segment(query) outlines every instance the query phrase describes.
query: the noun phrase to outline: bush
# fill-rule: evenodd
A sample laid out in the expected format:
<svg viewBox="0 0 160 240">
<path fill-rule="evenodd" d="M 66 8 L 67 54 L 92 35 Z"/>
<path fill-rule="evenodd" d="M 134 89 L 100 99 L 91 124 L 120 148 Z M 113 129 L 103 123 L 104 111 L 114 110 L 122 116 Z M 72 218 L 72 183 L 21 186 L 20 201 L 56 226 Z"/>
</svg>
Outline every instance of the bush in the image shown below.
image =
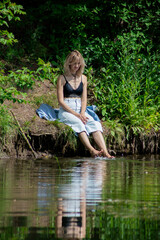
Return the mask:
<svg viewBox="0 0 160 240">
<path fill-rule="evenodd" d="M 34 77 L 34 72 L 25 67 L 23 67 L 23 68 L 14 72 L 12 71 L 10 71 L 10 74 L 8 76 L 9 81 L 15 83 L 16 87 L 20 88 L 21 89 L 32 89 L 33 85 L 35 84 Z"/>
<path fill-rule="evenodd" d="M 40 57 L 38 60 L 38 67 L 35 73 L 35 78 L 41 81 L 45 80 L 43 79 L 47 79 L 50 80 L 55 86 L 56 84 L 57 78 L 60 73 L 60 69 L 58 68 L 56 68 L 52 67 L 51 63 L 49 62 L 45 63 Z"/>
<path fill-rule="evenodd" d="M 160 92 L 159 62 L 159 58 L 158 54 L 154 53 L 151 54 L 151 44 L 147 43 L 147 49 L 145 49 L 144 41 L 145 37 L 142 33 L 136 33 L 132 32 L 118 36 L 118 39 L 116 43 L 112 42 L 112 47 L 109 49 L 111 57 L 105 67 L 101 68 L 97 77 L 92 79 L 94 86 L 94 92 L 98 105 L 102 112 L 103 119 L 119 119 L 121 123 L 130 126 L 143 126 L 148 129 L 149 128 L 155 127 L 160 125 L 160 116 L 159 112 L 160 108 L 160 98 L 158 93 Z"/>
<path fill-rule="evenodd" d="M 13 3 L 9 0 L 2 0 L 4 1 L 0 2 L 0 26 L 2 27 L 0 31 L 0 43 L 4 45 L 11 45 L 14 43 L 19 42 L 17 41 L 19 40 L 15 39 L 14 34 L 5 29 L 3 29 L 5 26 L 5 28 L 9 28 L 9 26 L 8 22 L 12 21 L 12 20 L 16 21 L 20 21 L 20 19 L 18 15 L 23 15 L 26 13 L 23 11 L 23 7 L 20 5 L 15 4 L 17 3 Z"/>
</svg>

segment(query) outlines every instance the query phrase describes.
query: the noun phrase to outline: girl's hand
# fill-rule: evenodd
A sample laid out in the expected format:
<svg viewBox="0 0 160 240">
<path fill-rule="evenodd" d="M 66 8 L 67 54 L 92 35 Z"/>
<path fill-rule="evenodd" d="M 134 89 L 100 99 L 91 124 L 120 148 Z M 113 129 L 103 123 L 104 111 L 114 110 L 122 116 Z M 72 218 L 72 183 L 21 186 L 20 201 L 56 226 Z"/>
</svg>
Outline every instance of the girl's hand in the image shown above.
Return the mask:
<svg viewBox="0 0 160 240">
<path fill-rule="evenodd" d="M 86 124 L 89 118 L 85 116 L 86 115 L 81 113 L 77 115 L 78 119 L 79 117 L 81 121 L 85 124 Z"/>
</svg>

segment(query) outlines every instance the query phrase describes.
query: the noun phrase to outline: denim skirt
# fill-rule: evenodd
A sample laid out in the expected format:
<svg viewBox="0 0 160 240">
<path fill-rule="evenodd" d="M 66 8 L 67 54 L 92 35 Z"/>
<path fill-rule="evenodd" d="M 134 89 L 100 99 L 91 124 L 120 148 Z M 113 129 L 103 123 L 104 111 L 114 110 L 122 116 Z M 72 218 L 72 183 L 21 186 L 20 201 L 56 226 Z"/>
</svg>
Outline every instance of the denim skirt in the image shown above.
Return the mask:
<svg viewBox="0 0 160 240">
<path fill-rule="evenodd" d="M 85 116 L 88 117 L 88 120 L 86 124 L 83 123 L 79 118 L 63 109 L 64 108 L 60 107 L 59 112 L 58 119 L 59 117 L 60 121 L 71 127 L 76 133 L 79 133 L 85 131 L 87 134 L 88 135 L 93 132 L 98 131 L 99 131 L 103 132 L 101 123 L 99 121 L 95 121 L 92 116 L 91 116 L 86 112 L 85 111 Z M 76 112 L 79 113 L 81 112 L 81 99 L 79 98 L 67 98 L 63 100 L 68 106 Z"/>
</svg>

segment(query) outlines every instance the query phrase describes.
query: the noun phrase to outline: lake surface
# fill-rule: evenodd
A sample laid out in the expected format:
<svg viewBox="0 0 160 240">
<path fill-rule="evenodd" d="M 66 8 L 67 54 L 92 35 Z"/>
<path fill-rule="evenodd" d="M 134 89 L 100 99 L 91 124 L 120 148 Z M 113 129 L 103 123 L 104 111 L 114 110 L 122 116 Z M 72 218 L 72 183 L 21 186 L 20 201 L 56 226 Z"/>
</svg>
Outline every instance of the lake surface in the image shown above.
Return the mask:
<svg viewBox="0 0 160 240">
<path fill-rule="evenodd" d="M 6 240 L 10 239 L 19 240 L 77 239 L 132 240 L 141 240 L 160 239 L 160 156 L 127 156 L 114 159 L 114 160 L 83 158 L 59 158 L 36 160 L 0 160 L 0 240 Z"/>
</svg>

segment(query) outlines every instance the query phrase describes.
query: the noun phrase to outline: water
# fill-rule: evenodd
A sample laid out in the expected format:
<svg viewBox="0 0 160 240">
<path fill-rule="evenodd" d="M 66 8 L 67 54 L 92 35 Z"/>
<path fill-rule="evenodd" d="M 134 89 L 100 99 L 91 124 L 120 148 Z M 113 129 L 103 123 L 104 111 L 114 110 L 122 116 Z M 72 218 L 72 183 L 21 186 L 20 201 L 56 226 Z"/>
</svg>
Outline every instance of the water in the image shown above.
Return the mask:
<svg viewBox="0 0 160 240">
<path fill-rule="evenodd" d="M 14 240 L 69 239 L 90 239 L 119 240 L 123 239 L 127 240 L 141 240 L 160 239 L 160 156 L 131 156 L 118 158 L 114 160 L 84 158 L 50 159 L 30 161 L 17 161 L 0 160 L 0 240 L 6 240 L 10 239 Z"/>
</svg>

